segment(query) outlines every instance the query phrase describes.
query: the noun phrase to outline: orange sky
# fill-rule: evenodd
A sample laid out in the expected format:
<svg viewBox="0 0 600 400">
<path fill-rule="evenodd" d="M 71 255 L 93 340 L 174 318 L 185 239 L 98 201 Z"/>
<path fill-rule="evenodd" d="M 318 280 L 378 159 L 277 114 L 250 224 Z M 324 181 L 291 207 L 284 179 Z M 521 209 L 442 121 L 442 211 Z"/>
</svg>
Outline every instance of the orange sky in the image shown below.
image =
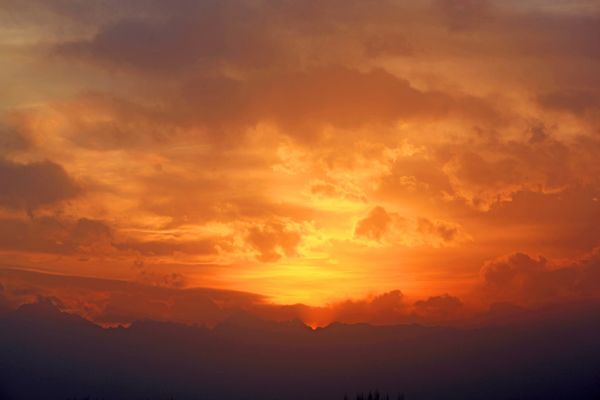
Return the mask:
<svg viewBox="0 0 600 400">
<path fill-rule="evenodd" d="M 600 290 L 600 161 L 600 7 L 596 1 L 555 0 L 505 1 L 447 0 L 366 2 L 361 0 L 330 0 L 315 2 L 248 0 L 167 1 L 101 0 L 90 3 L 4 0 L 0 6 L 0 226 L 0 291 L 14 303 L 35 296 L 52 296 L 67 307 L 108 323 L 144 316 L 204 322 L 204 301 L 216 307 L 249 308 L 231 299 L 241 297 L 255 312 L 277 317 L 300 316 L 306 320 L 395 321 L 407 315 L 426 315 L 444 319 L 501 300 L 525 305 L 597 296 Z M 137 287 L 135 308 L 121 284 Z"/>
</svg>

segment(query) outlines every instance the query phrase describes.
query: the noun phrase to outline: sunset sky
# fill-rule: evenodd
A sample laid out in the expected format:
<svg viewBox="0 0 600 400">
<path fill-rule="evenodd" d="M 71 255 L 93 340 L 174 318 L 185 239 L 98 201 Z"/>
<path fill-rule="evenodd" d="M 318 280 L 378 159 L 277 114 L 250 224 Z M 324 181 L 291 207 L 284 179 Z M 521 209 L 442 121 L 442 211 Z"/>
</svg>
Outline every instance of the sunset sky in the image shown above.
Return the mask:
<svg viewBox="0 0 600 400">
<path fill-rule="evenodd" d="M 592 0 L 319 0 L 103 0 L 93 1 L 1 0 L 0 11 L 0 295 L 10 306 L 42 296 L 100 323 L 117 324 L 145 317 L 214 324 L 226 310 L 244 310 L 275 319 L 299 318 L 316 326 L 334 321 L 389 323 L 420 319 L 426 321 L 455 320 L 502 301 L 529 308 L 554 302 L 588 299 L 600 296 L 600 109 L 600 2 Z"/>
</svg>

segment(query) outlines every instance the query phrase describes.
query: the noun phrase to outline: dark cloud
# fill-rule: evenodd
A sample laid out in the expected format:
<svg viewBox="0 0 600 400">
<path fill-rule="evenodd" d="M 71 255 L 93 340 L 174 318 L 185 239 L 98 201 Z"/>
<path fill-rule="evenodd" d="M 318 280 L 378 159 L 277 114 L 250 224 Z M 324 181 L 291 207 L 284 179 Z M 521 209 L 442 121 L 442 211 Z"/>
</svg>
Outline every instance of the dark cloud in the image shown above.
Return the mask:
<svg viewBox="0 0 600 400">
<path fill-rule="evenodd" d="M 383 293 L 369 298 L 357 300 L 349 300 L 331 304 L 323 310 L 325 319 L 329 321 L 342 321 L 348 323 L 370 322 L 376 324 L 395 324 L 406 320 L 409 312 L 409 307 L 405 302 L 403 293 L 398 290 Z"/>
<path fill-rule="evenodd" d="M 462 310 L 463 304 L 459 298 L 446 294 L 442 295 L 429 297 L 428 299 L 416 301 L 414 305 L 414 310 L 416 314 L 425 318 L 444 319 L 453 317 Z"/>
<path fill-rule="evenodd" d="M 589 158 L 593 150 L 565 140 L 559 140 L 547 130 L 535 125 L 522 133 L 522 138 L 506 140 L 493 136 L 471 144 L 467 151 L 463 147 L 449 146 L 444 150 L 448 155 L 442 168 L 449 178 L 452 188 L 451 194 L 457 198 L 461 198 L 474 207 L 486 211 L 493 205 L 503 201 L 510 201 L 515 193 L 522 191 L 545 192 L 555 192 L 570 186 L 584 183 L 594 179 L 580 172 L 586 169 L 596 170 L 597 164 Z"/>
<path fill-rule="evenodd" d="M 29 303 L 41 297 L 60 299 L 61 308 L 78 313 L 98 323 L 113 324 L 127 324 L 137 320 L 166 320 L 194 324 L 205 324 L 212 325 L 225 319 L 234 312 L 251 308 L 256 305 L 265 303 L 265 297 L 250 293 L 214 289 L 196 288 L 185 289 L 181 287 L 185 278 L 178 275 L 164 275 L 146 270 L 146 275 L 142 276 L 139 282 L 134 282 L 73 276 L 63 276 L 9 269 L 1 269 L 0 276 L 7 285 L 6 294 L 15 304 Z"/>
<path fill-rule="evenodd" d="M 144 256 L 159 256 L 172 255 L 180 253 L 199 255 L 215 255 L 219 253 L 219 249 L 223 247 L 228 247 L 228 239 L 209 238 L 211 239 L 193 240 L 156 240 L 152 241 L 134 240 L 127 239 L 121 242 L 112 243 L 117 249 L 122 250 L 134 251 Z"/>
<path fill-rule="evenodd" d="M 282 50 L 277 51 L 276 35 L 270 35 L 267 26 L 268 20 L 248 2 L 218 2 L 202 2 L 195 14 L 162 20 L 127 19 L 121 20 L 104 27 L 92 40 L 61 44 L 57 49 L 60 54 L 87 58 L 118 67 L 131 67 L 144 70 L 170 72 L 207 67 L 221 67 L 228 64 L 248 66 L 265 66 L 274 61 Z"/>
<path fill-rule="evenodd" d="M 600 252 L 598 248 L 581 259 L 565 263 L 551 262 L 543 257 L 534 258 L 524 253 L 517 253 L 486 263 L 482 269 L 481 274 L 483 279 L 485 295 L 493 299 L 497 299 L 519 303 L 531 303 L 535 304 L 588 298 L 600 296 Z"/>
<path fill-rule="evenodd" d="M 395 56 L 413 56 L 417 51 L 414 45 L 403 35 L 399 33 L 392 34 L 385 34 L 375 35 L 365 38 L 364 47 L 365 56 L 369 57 L 388 56 L 390 55 Z"/>
<path fill-rule="evenodd" d="M 367 126 L 387 125 L 399 121 L 427 121 L 445 118 L 468 119 L 486 124 L 500 121 L 503 117 L 491 101 L 460 93 L 451 94 L 441 91 L 416 89 L 408 81 L 381 69 L 362 71 L 347 67 L 333 66 L 308 68 L 302 71 L 288 70 L 251 75 L 240 78 L 218 76 L 183 78 L 168 91 L 157 88 L 150 93 L 154 105 L 144 105 L 108 94 L 88 93 L 56 108 L 68 121 L 67 137 L 74 143 L 83 147 L 99 150 L 151 148 L 206 133 L 213 143 L 225 143 L 232 147 L 243 141 L 246 130 L 262 123 L 273 124 L 302 143 L 311 143 L 323 137 L 323 129 L 329 126 L 345 129 L 355 129 Z M 184 137 L 182 130 L 189 133 Z"/>
<path fill-rule="evenodd" d="M 177 131 L 177 124 L 165 112 L 161 107 L 151 107 L 107 93 L 89 92 L 78 95 L 69 101 L 56 106 L 55 110 L 65 117 L 68 121 L 68 128 L 65 126 L 65 136 L 73 143 L 83 148 L 102 151 L 108 151 L 117 149 L 144 150 L 157 146 L 161 146 L 178 138 Z"/>
<path fill-rule="evenodd" d="M 77 238 L 77 241 L 81 243 L 91 243 L 95 241 L 102 240 L 111 239 L 113 235 L 112 229 L 105 223 L 101 221 L 84 218 L 80 218 L 77 222 L 71 233 L 71 237 Z"/>
<path fill-rule="evenodd" d="M 315 128 L 331 125 L 342 128 L 357 128 L 363 126 L 392 123 L 399 120 L 429 120 L 446 117 L 469 118 L 486 121 L 496 121 L 500 118 L 492 103 L 479 98 L 460 94 L 453 95 L 436 91 L 424 91 L 414 88 L 409 82 L 381 69 L 373 69 L 365 73 L 351 68 L 336 66 L 311 69 L 303 72 L 274 73 L 245 80 L 224 79 L 203 79 L 186 84 L 183 95 L 183 103 L 178 104 L 179 113 L 184 119 L 213 128 L 225 128 L 234 126 L 251 127 L 260 122 L 273 122 L 282 127 L 284 131 L 305 139 L 316 136 Z"/>
<path fill-rule="evenodd" d="M 30 148 L 31 144 L 30 140 L 16 127 L 9 124 L 5 124 L 0 121 L 0 156 L 13 152 L 26 150 Z"/>
<path fill-rule="evenodd" d="M 399 5 L 391 2 L 366 3 L 354 0 L 350 1 L 329 0 L 313 4 L 298 4 L 292 1 L 260 1 L 214 0 L 195 2 L 185 0 L 140 2 L 133 1 L 119 2 L 109 0 L 100 2 L 87 10 L 80 7 L 59 7 L 45 6 L 59 15 L 73 20 L 88 19 L 93 21 L 95 13 L 98 32 L 92 38 L 79 39 L 57 45 L 56 50 L 59 54 L 74 57 L 117 68 L 134 68 L 139 72 L 220 71 L 228 67 L 246 69 L 288 67 L 301 63 L 324 38 L 339 36 L 351 36 L 343 32 L 350 25 L 358 32 L 373 21 L 392 23 L 391 13 L 402 19 Z M 322 58 L 317 53 L 310 58 Z"/>
<path fill-rule="evenodd" d="M 514 194 L 511 201 L 499 203 L 490 209 L 486 217 L 489 224 L 496 226 L 509 223 L 515 228 L 527 231 L 533 226 L 539 227 L 539 235 L 526 234 L 534 243 L 554 249 L 587 251 L 597 245 L 600 240 L 600 229 L 596 222 L 600 217 L 600 188 L 595 185 L 573 185 L 573 186 L 554 193 L 545 193 L 530 191 L 519 191 Z"/>
<path fill-rule="evenodd" d="M 31 219 L 0 219 L 0 249 L 11 251 L 25 251 L 39 253 L 48 253 L 68 255 L 104 256 L 115 255 L 117 251 L 133 253 L 146 257 L 155 257 L 178 254 L 178 253 L 209 256 L 218 254 L 222 250 L 227 250 L 231 248 L 230 238 L 224 237 L 213 237 L 194 240 L 184 239 L 146 240 L 133 238 L 118 234 L 104 221 L 82 218 L 75 221 L 53 217 L 36 217 Z"/>
<path fill-rule="evenodd" d="M 139 281 L 144 284 L 154 286 L 172 288 L 176 288 L 180 289 L 187 286 L 187 280 L 185 276 L 179 273 L 172 272 L 174 273 L 161 274 L 143 269 L 140 272 Z"/>
<path fill-rule="evenodd" d="M 575 90 L 571 89 L 551 92 L 539 95 L 537 99 L 541 106 L 554 110 L 569 112 L 580 116 L 592 113 L 600 114 L 600 94 L 594 91 L 588 90 Z"/>
<path fill-rule="evenodd" d="M 112 231 L 104 222 L 82 218 L 74 222 L 64 221 L 51 217 L 37 217 L 30 220 L 18 219 L 0 219 L 0 248 L 11 251 L 24 251 L 63 254 L 72 254 L 84 251 L 88 248 L 105 244 L 110 244 L 112 239 Z"/>
<path fill-rule="evenodd" d="M 435 0 L 434 3 L 442 15 L 449 29 L 454 30 L 463 30 L 476 27 L 484 23 L 491 17 L 492 13 L 490 2 L 486 0 Z"/>
<path fill-rule="evenodd" d="M 600 56 L 600 50 L 596 44 L 600 37 L 600 15 L 594 15 L 543 13 L 531 13 L 520 15 L 511 21 L 503 20 L 507 29 L 515 29 L 507 34 L 523 40 L 514 44 L 523 51 L 529 51 L 538 55 L 550 58 L 570 58 L 574 61 L 584 61 L 597 60 Z M 528 31 L 533 34 L 527 35 Z"/>
<path fill-rule="evenodd" d="M 80 187 L 59 164 L 49 161 L 36 162 L 27 164 L 16 163 L 6 160 L 0 159 L 0 206 L 16 209 L 22 209 L 30 211 L 42 206 L 48 205 L 77 196 L 81 191 Z"/>
</svg>

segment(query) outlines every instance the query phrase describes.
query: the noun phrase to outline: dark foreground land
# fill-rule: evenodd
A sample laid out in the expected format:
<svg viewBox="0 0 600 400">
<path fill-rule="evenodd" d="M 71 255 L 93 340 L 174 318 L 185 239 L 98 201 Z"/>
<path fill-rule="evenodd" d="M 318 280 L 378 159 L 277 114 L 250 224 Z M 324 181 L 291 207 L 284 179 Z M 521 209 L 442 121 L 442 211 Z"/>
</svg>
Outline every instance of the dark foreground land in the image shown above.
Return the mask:
<svg viewBox="0 0 600 400">
<path fill-rule="evenodd" d="M 397 393 L 404 393 L 407 400 L 444 399 L 600 399 L 600 306 L 587 304 L 551 307 L 534 313 L 509 315 L 500 323 L 487 323 L 469 328 L 427 327 L 412 325 L 384 327 L 334 324 L 326 328 L 313 330 L 298 322 L 280 323 L 261 321 L 245 315 L 239 315 L 213 329 L 158 322 L 138 322 L 127 328 L 103 329 L 79 317 L 63 313 L 46 303 L 25 306 L 0 318 L 0 399 L 7 399 L 146 399 L 279 399 L 283 400 L 330 399 L 356 398 L 355 393 L 364 393 L 364 400 L 370 400 L 368 392 L 373 387 L 397 400 Z"/>
</svg>

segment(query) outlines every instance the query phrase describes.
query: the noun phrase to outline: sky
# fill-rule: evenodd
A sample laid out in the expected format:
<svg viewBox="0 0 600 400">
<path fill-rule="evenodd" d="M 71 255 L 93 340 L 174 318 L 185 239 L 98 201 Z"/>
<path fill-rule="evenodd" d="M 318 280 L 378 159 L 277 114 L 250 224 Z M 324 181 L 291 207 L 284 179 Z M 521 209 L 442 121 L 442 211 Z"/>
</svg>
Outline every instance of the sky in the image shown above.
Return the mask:
<svg viewBox="0 0 600 400">
<path fill-rule="evenodd" d="M 5 0 L 0 2 L 0 304 L 14 305 L 44 296 L 99 323 L 117 324 L 143 317 L 212 324 L 230 310 L 243 310 L 274 319 L 299 318 L 316 325 L 337 321 L 383 323 L 456 320 L 498 302 L 533 308 L 548 303 L 597 298 L 600 294 L 600 23 L 600 2 L 559 0 L 498 1 L 486 0 L 328 0 L 299 2 L 291 0 L 100 0 L 92 2 L 29 0 Z"/>
</svg>

